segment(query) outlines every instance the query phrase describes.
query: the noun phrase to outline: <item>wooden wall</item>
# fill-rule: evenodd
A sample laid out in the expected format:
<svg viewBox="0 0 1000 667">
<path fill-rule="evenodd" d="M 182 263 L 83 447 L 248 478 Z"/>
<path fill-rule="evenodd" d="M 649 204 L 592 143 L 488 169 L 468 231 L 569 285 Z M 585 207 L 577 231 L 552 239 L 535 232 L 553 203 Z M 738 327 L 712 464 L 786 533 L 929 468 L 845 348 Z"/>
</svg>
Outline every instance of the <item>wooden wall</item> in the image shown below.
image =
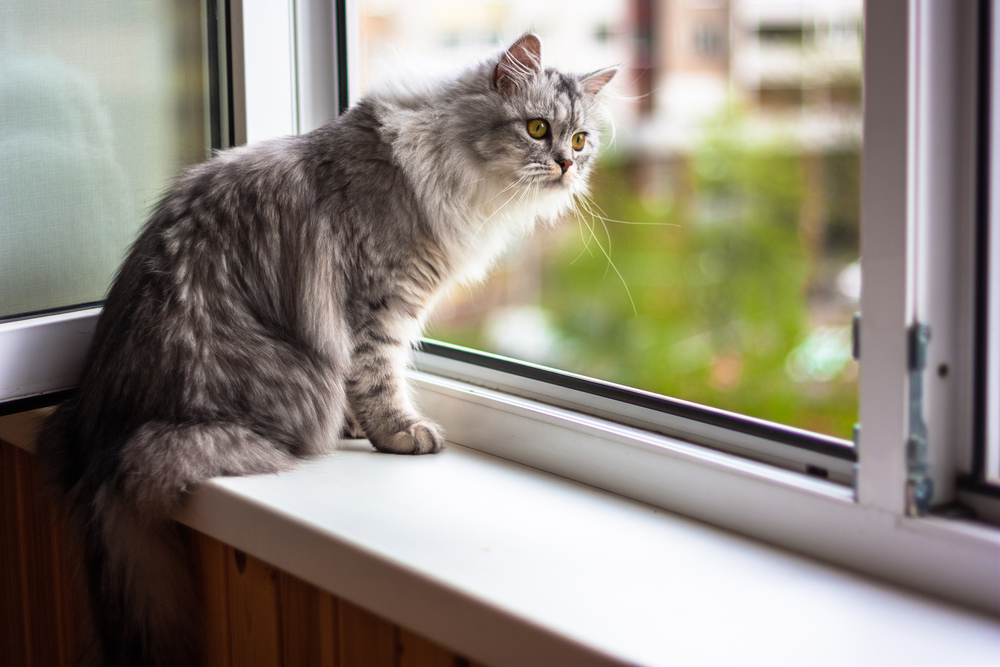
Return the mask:
<svg viewBox="0 0 1000 667">
<path fill-rule="evenodd" d="M 475 665 L 463 657 L 212 538 L 185 527 L 205 610 L 204 667 L 459 667 Z M 9 443 L 0 442 L 0 623 L 0 667 L 71 666 L 83 636 L 83 598 L 78 561 L 69 554 L 60 521 L 48 500 L 41 494 L 34 457 Z"/>
</svg>

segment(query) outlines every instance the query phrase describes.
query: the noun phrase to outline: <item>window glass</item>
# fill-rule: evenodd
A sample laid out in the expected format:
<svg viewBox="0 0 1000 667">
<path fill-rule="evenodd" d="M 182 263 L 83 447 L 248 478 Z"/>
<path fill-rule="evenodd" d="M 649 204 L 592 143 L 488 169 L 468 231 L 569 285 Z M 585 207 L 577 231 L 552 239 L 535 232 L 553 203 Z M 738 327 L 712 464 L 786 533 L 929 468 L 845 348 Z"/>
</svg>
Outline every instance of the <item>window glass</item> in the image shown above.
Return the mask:
<svg viewBox="0 0 1000 667">
<path fill-rule="evenodd" d="M 861 283 L 858 245 L 861 126 L 861 0 L 786 1 L 720 0 L 579 0 L 541 3 L 533 1 L 359 0 L 361 90 L 391 69 L 395 53 L 464 64 L 503 46 L 529 27 L 542 36 L 546 64 L 577 73 L 623 62 L 612 100 L 617 135 L 591 179 L 591 200 L 553 231 L 540 231 L 513 250 L 486 284 L 458 291 L 438 307 L 427 334 L 431 337 L 845 438 L 857 417 L 857 364 L 851 359 L 850 320 L 857 307 Z"/>
<path fill-rule="evenodd" d="M 199 0 L 6 0 L 0 4 L 0 235 L 0 317 L 101 300 L 127 247 L 156 199 L 181 166 L 206 158 L 206 118 L 204 84 L 204 10 Z"/>
</svg>

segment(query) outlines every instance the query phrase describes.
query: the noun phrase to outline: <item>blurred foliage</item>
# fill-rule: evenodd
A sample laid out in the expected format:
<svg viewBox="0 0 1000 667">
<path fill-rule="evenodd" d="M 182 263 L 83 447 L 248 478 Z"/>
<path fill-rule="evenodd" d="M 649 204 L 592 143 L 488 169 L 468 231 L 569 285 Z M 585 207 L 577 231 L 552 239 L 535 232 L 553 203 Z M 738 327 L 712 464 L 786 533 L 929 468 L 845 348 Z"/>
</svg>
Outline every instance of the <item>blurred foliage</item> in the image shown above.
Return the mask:
<svg viewBox="0 0 1000 667">
<path fill-rule="evenodd" d="M 566 232 L 543 257 L 540 306 L 549 314 L 559 341 L 559 358 L 549 365 L 654 392 L 848 439 L 857 415 L 857 387 L 855 362 L 834 359 L 834 372 L 821 380 L 799 377 L 789 370 L 790 354 L 810 350 L 810 279 L 831 253 L 840 255 L 840 266 L 857 257 L 857 210 L 848 202 L 829 209 L 823 257 L 810 257 L 799 230 L 806 188 L 802 158 L 789 148 L 746 149 L 727 126 L 721 126 L 685 163 L 673 165 L 673 192 L 642 195 L 642 182 L 664 178 L 654 169 L 635 161 L 604 160 L 591 182 L 592 210 L 607 220 L 591 217 L 582 206 Z M 462 345 L 490 350 L 488 338 L 476 325 L 457 328 L 442 321 L 428 335 Z M 834 156 L 831 173 L 847 188 L 858 186 L 858 155 Z"/>
</svg>

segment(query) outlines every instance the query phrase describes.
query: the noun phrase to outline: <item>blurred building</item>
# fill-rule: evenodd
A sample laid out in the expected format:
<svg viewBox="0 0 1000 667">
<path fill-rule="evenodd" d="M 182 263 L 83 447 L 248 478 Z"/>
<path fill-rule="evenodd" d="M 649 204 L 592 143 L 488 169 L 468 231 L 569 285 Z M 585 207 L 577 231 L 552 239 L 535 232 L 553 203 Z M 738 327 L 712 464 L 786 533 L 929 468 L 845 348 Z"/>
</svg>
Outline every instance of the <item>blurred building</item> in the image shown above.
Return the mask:
<svg viewBox="0 0 1000 667">
<path fill-rule="evenodd" d="M 360 0 L 358 4 L 362 89 L 390 69 L 417 62 L 433 68 L 432 63 L 468 64 L 505 45 L 527 30 L 535 31 L 543 37 L 545 64 L 569 71 L 584 72 L 630 61 L 632 54 L 630 39 L 632 22 L 629 0 L 577 0 L 571 3 L 543 2 L 530 0 Z"/>
<path fill-rule="evenodd" d="M 615 109 L 623 142 L 620 149 L 646 155 L 688 154 L 700 142 L 705 122 L 719 115 L 732 103 L 748 114 L 752 128 L 747 139 L 759 142 L 791 138 L 806 151 L 859 146 L 861 126 L 861 42 L 863 0 L 576 0 L 571 3 L 539 3 L 533 0 L 478 1 L 438 0 L 411 3 L 398 0 L 363 0 L 359 3 L 362 89 L 388 69 L 401 67 L 400 54 L 405 54 L 407 66 L 436 62 L 465 64 L 501 46 L 528 28 L 544 37 L 546 63 L 570 71 L 586 71 L 621 62 L 627 66 L 615 85 L 622 98 Z"/>
<path fill-rule="evenodd" d="M 792 140 L 806 152 L 848 148 L 856 149 L 861 143 L 861 72 L 862 0 L 633 0 L 634 56 L 632 60 L 640 120 L 628 136 L 630 150 L 647 155 L 671 155 L 688 153 L 701 141 L 706 120 L 719 116 L 731 103 L 748 116 L 747 141 L 765 144 L 777 139 Z"/>
</svg>

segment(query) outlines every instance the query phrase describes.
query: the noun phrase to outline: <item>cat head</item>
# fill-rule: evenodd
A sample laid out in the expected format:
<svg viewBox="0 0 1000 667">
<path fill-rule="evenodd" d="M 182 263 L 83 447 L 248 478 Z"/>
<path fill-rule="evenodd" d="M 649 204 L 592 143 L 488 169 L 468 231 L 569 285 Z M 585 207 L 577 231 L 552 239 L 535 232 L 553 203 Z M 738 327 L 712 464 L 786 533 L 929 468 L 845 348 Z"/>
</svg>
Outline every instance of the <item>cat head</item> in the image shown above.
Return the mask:
<svg viewBox="0 0 1000 667">
<path fill-rule="evenodd" d="M 493 171 L 534 190 L 539 196 L 548 193 L 572 193 L 582 189 L 600 146 L 600 132 L 604 118 L 601 92 L 619 70 L 617 66 L 582 75 L 566 74 L 542 66 L 541 41 L 531 33 L 522 36 L 496 58 L 488 63 L 493 117 L 475 143 L 477 151 Z"/>
</svg>

